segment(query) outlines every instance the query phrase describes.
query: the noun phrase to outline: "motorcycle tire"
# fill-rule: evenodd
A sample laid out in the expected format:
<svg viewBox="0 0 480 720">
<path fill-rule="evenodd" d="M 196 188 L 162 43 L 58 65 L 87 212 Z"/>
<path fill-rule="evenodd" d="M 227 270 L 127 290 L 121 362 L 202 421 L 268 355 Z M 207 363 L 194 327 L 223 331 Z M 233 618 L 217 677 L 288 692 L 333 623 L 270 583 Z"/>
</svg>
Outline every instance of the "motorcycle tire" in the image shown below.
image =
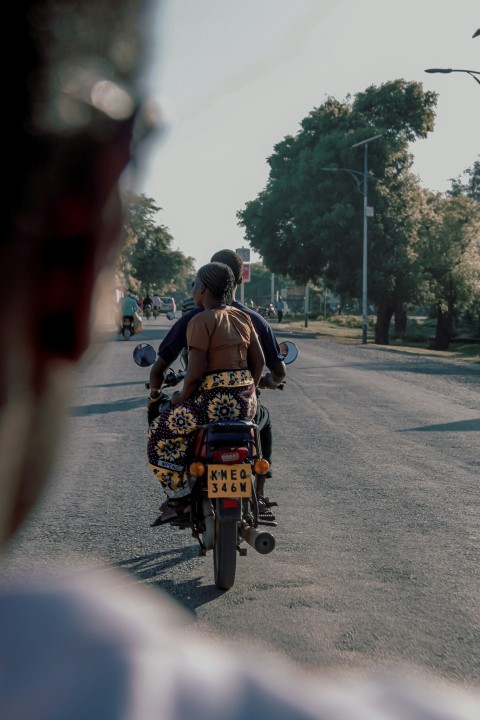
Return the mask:
<svg viewBox="0 0 480 720">
<path fill-rule="evenodd" d="M 229 590 L 233 585 L 235 580 L 237 549 L 237 522 L 233 520 L 220 521 L 216 518 L 215 525 L 215 537 L 213 551 L 214 573 L 214 583 L 217 588 L 223 590 Z"/>
</svg>

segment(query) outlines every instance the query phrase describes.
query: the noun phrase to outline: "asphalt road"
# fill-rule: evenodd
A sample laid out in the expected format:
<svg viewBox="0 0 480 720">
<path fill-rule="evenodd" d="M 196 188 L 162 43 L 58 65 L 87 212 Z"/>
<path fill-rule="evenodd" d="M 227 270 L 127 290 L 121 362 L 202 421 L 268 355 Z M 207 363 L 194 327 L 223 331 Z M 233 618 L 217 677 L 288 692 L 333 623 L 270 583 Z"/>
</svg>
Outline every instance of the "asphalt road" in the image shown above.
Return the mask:
<svg viewBox="0 0 480 720">
<path fill-rule="evenodd" d="M 190 534 L 169 527 L 149 528 L 163 498 L 146 459 L 146 392 L 143 385 L 149 373 L 132 363 L 133 342 L 118 341 L 112 334 L 104 346 L 94 347 L 73 379 L 76 391 L 54 478 L 40 508 L 10 548 L 3 567 L 5 577 L 58 561 L 71 567 L 87 562 L 101 568 L 109 562 L 125 570 L 139 581 L 172 594 L 187 610 L 191 629 L 229 637 L 238 634 L 253 645 L 265 645 L 309 668 L 370 668 L 404 662 L 472 687 L 480 681 L 479 540 L 480 415 L 480 367 L 353 344 L 341 344 L 328 338 L 294 338 L 300 354 L 289 370 L 285 391 L 264 391 L 262 396 L 272 415 L 275 432 L 274 475 L 267 492 L 278 501 L 275 551 L 264 557 L 249 548 L 247 557 L 239 558 L 235 588 L 223 594 L 213 586 L 212 557 L 201 558 Z M 156 345 L 171 323 L 164 318 L 149 322 L 138 339 Z"/>
</svg>

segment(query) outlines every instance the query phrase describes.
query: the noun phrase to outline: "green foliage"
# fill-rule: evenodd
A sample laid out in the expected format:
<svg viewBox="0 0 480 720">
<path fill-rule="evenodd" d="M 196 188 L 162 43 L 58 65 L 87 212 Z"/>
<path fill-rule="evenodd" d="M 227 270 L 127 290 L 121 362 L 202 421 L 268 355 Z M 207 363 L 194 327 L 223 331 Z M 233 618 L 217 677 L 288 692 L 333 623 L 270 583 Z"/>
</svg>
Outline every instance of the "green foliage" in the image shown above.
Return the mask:
<svg viewBox="0 0 480 720">
<path fill-rule="evenodd" d="M 362 317 L 355 315 L 334 315 L 328 318 L 328 322 L 339 327 L 352 328 L 362 329 Z M 371 317 L 367 317 L 367 326 L 372 328 L 374 325 L 374 319 Z"/>
<path fill-rule="evenodd" d="M 330 98 L 304 118 L 296 136 L 287 136 L 275 146 L 273 154 L 268 158 L 270 173 L 266 188 L 238 214 L 239 224 L 244 227 L 246 240 L 261 254 L 267 266 L 274 272 L 290 276 L 299 284 L 324 279 L 332 290 L 341 296 L 360 297 L 362 284 L 363 199 L 362 195 L 363 147 L 352 149 L 352 144 L 377 134 L 383 135 L 369 146 L 369 169 L 373 178 L 368 186 L 368 205 L 375 205 L 375 217 L 369 221 L 369 301 L 378 305 L 384 303 L 395 304 L 410 298 L 417 286 L 419 271 L 415 249 L 416 234 L 421 219 L 419 211 L 420 190 L 415 179 L 409 172 L 412 161 L 407 144 L 418 137 L 423 138 L 433 128 L 436 94 L 423 91 L 421 84 L 397 80 L 377 87 L 373 86 L 343 102 Z M 336 168 L 338 172 L 326 172 L 324 168 Z"/>
<path fill-rule="evenodd" d="M 399 341 L 403 344 L 407 342 L 412 343 L 426 345 L 430 341 L 434 334 L 435 330 L 435 324 L 430 321 L 418 320 L 419 319 L 410 318 L 407 323 L 406 332 L 402 333 L 399 338 L 393 329 L 392 334 L 392 338 Z"/>
<path fill-rule="evenodd" d="M 264 266 L 263 263 L 251 263 L 250 268 L 250 282 L 244 284 L 244 294 L 245 302 L 253 301 L 253 306 L 264 306 L 271 302 L 272 286 L 272 272 Z M 288 286 L 294 284 L 291 280 L 282 276 L 275 275 L 274 282 L 274 292 L 280 289 Z"/>
<path fill-rule="evenodd" d="M 472 198 L 465 195 L 453 193 L 449 198 L 431 194 L 428 201 L 428 216 L 425 222 L 420 245 L 421 261 L 427 283 L 425 291 L 425 299 L 436 306 L 443 313 L 448 313 L 453 317 L 457 312 L 471 310 L 480 313 L 480 205 Z"/>
<path fill-rule="evenodd" d="M 480 202 L 480 160 L 476 160 L 471 168 L 467 168 L 463 174 L 466 178 L 466 182 L 462 182 L 461 176 L 452 180 L 452 186 L 448 194 L 453 197 L 461 195 L 469 197 L 473 199 L 477 202 Z"/>
<path fill-rule="evenodd" d="M 125 212 L 124 241 L 119 263 L 119 270 L 124 276 L 126 285 L 133 285 L 144 293 L 156 290 L 161 294 L 168 294 L 178 289 L 185 290 L 188 286 L 188 280 L 194 273 L 194 258 L 186 257 L 181 251 L 172 249 L 173 238 L 166 226 L 157 224 L 156 217 L 161 208 L 156 205 L 154 199 L 128 192 L 123 197 Z"/>
</svg>

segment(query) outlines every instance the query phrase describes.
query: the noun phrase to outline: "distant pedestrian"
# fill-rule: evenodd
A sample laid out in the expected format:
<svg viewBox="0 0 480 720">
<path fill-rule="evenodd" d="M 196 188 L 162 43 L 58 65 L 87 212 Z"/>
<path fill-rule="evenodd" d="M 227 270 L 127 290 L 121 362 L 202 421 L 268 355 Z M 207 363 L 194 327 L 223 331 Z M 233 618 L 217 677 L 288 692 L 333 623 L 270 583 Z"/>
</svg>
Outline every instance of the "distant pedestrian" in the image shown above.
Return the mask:
<svg viewBox="0 0 480 720">
<path fill-rule="evenodd" d="M 286 304 L 284 300 L 283 300 L 281 296 L 279 296 L 276 306 L 277 315 L 278 323 L 281 323 L 283 319 L 285 311 L 286 311 Z"/>
</svg>

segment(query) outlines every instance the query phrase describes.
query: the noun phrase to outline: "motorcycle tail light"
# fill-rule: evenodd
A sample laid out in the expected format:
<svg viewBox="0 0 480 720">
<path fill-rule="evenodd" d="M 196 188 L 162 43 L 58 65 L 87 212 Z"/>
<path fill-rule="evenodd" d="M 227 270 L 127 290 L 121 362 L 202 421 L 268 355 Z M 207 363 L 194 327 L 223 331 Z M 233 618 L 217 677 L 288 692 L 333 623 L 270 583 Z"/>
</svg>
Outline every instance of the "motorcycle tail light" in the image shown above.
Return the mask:
<svg viewBox="0 0 480 720">
<path fill-rule="evenodd" d="M 204 475 L 205 471 L 205 466 L 202 462 L 196 461 L 192 463 L 191 464 L 189 468 L 190 474 L 194 476 L 195 477 L 200 477 Z"/>
<path fill-rule="evenodd" d="M 239 504 L 240 501 L 238 499 L 230 498 L 232 499 L 228 498 L 227 499 L 223 499 L 222 504 L 225 509 L 230 509 L 237 508 Z"/>
<path fill-rule="evenodd" d="M 253 467 L 254 470 L 256 474 L 264 474 L 268 471 L 270 466 L 269 462 L 265 459 L 263 458 L 259 458 L 254 462 Z"/>
<path fill-rule="evenodd" d="M 234 464 L 243 462 L 247 458 L 248 454 L 248 448 L 244 447 L 237 448 L 233 447 L 227 447 L 219 449 L 212 450 L 212 456 L 216 462 L 224 464 Z"/>
</svg>

